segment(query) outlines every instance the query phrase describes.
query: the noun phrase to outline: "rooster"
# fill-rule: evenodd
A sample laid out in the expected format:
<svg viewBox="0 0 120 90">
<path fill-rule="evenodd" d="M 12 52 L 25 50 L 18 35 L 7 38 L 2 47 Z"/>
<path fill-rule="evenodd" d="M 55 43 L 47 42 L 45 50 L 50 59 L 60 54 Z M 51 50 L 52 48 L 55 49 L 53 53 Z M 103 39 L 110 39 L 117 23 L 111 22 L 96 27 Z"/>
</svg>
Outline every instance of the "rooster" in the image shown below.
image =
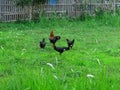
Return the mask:
<svg viewBox="0 0 120 90">
<path fill-rule="evenodd" d="M 40 48 L 43 48 L 44 49 L 46 45 L 45 39 L 44 37 L 42 41 L 40 41 Z"/>
<path fill-rule="evenodd" d="M 54 51 L 55 49 L 58 53 L 59 52 L 60 55 L 65 51 L 69 50 L 69 47 L 56 47 L 55 43 L 54 45 L 53 43 Z"/>
<path fill-rule="evenodd" d="M 50 39 L 53 39 L 54 38 L 54 34 L 53 29 L 50 34 Z"/>
<path fill-rule="evenodd" d="M 50 34 L 49 41 L 50 39 L 50 43 L 55 44 L 56 42 L 56 41 L 60 40 L 61 37 L 59 36 L 54 36 L 54 34 L 53 29 Z"/>
<path fill-rule="evenodd" d="M 74 38 L 71 42 L 69 39 L 66 39 L 68 46 L 68 47 L 72 48 L 74 44 L 74 40 L 75 42 Z"/>
</svg>

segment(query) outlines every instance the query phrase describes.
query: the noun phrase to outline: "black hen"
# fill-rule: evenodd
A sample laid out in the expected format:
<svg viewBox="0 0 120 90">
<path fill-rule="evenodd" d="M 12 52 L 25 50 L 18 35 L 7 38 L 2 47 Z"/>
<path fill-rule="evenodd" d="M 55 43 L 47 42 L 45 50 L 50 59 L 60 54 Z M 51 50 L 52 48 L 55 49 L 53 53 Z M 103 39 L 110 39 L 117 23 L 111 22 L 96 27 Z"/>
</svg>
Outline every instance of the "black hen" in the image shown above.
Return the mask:
<svg viewBox="0 0 120 90">
<path fill-rule="evenodd" d="M 54 49 L 55 50 L 60 53 L 60 55 L 65 51 L 69 50 L 69 47 L 56 47 L 54 43 L 53 45 Z"/>
<path fill-rule="evenodd" d="M 40 41 L 40 47 L 44 49 L 46 45 L 45 39 L 44 37 L 42 41 Z"/>
<path fill-rule="evenodd" d="M 61 37 L 59 36 L 54 36 L 53 38 L 49 38 L 50 42 L 50 43 L 55 44 L 56 42 L 56 41 L 60 40 Z"/>
<path fill-rule="evenodd" d="M 65 39 L 67 40 L 68 47 L 72 48 L 74 44 L 74 40 L 75 42 L 74 38 L 71 42 L 69 39 Z"/>
</svg>

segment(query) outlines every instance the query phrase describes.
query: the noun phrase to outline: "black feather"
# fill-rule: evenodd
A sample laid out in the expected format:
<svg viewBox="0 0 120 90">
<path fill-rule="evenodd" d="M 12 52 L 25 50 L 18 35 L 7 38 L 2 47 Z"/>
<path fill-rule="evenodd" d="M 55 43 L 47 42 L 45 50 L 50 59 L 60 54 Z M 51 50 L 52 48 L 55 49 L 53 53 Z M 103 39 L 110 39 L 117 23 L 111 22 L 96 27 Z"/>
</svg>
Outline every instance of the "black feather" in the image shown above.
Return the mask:
<svg viewBox="0 0 120 90">
<path fill-rule="evenodd" d="M 60 53 L 60 55 L 65 51 L 69 50 L 69 47 L 56 47 L 54 43 L 53 45 L 54 49 L 55 50 Z"/>
<path fill-rule="evenodd" d="M 42 41 L 40 41 L 40 48 L 43 48 L 44 49 L 46 45 L 45 39 L 44 37 Z"/>
<path fill-rule="evenodd" d="M 59 40 L 60 40 L 61 37 L 60 36 L 56 36 L 53 38 L 49 38 L 50 42 L 50 43 L 54 44 Z"/>
<path fill-rule="evenodd" d="M 74 38 L 71 42 L 69 39 L 66 39 L 68 46 L 68 47 L 72 48 L 74 44 L 74 40 L 75 42 Z"/>
</svg>

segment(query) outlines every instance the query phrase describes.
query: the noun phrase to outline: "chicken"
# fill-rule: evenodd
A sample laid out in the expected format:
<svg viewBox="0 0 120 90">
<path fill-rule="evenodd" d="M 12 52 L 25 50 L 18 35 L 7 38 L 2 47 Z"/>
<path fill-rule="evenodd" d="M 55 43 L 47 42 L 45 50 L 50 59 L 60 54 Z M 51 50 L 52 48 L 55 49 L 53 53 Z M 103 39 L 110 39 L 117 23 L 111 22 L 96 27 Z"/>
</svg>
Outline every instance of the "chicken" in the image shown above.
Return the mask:
<svg viewBox="0 0 120 90">
<path fill-rule="evenodd" d="M 56 41 L 60 40 L 61 37 L 59 36 L 54 36 L 54 34 L 53 29 L 50 34 L 49 41 L 50 39 L 50 43 L 55 44 L 56 42 Z"/>
<path fill-rule="evenodd" d="M 50 39 L 53 39 L 54 38 L 54 34 L 53 29 L 50 34 Z"/>
<path fill-rule="evenodd" d="M 68 46 L 68 47 L 72 48 L 74 44 L 74 40 L 75 42 L 74 38 L 71 42 L 69 39 L 66 39 Z"/>
<path fill-rule="evenodd" d="M 43 48 L 44 49 L 46 45 L 45 39 L 44 37 L 42 41 L 40 41 L 40 48 Z"/>
<path fill-rule="evenodd" d="M 69 50 L 69 47 L 56 47 L 55 43 L 54 45 L 53 43 L 54 50 L 55 50 L 60 53 L 60 55 L 65 51 Z"/>
<path fill-rule="evenodd" d="M 55 44 L 56 42 L 56 41 L 60 40 L 61 37 L 59 36 L 55 36 L 55 37 L 51 39 L 50 37 L 49 41 L 50 39 L 50 43 Z"/>
</svg>

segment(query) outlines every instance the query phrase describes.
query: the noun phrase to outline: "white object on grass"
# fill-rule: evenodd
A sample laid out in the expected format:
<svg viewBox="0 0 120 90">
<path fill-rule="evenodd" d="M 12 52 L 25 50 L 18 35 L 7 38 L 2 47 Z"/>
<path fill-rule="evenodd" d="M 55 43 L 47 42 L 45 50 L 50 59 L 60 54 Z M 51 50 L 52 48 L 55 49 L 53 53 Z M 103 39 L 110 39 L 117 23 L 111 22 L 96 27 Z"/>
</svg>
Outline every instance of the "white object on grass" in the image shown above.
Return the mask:
<svg viewBox="0 0 120 90">
<path fill-rule="evenodd" d="M 54 70 L 55 70 L 54 66 L 50 63 L 47 63 L 48 67 L 49 66 Z"/>
<path fill-rule="evenodd" d="M 95 76 L 91 74 L 87 74 L 87 77 L 90 78 L 94 78 Z"/>
</svg>

